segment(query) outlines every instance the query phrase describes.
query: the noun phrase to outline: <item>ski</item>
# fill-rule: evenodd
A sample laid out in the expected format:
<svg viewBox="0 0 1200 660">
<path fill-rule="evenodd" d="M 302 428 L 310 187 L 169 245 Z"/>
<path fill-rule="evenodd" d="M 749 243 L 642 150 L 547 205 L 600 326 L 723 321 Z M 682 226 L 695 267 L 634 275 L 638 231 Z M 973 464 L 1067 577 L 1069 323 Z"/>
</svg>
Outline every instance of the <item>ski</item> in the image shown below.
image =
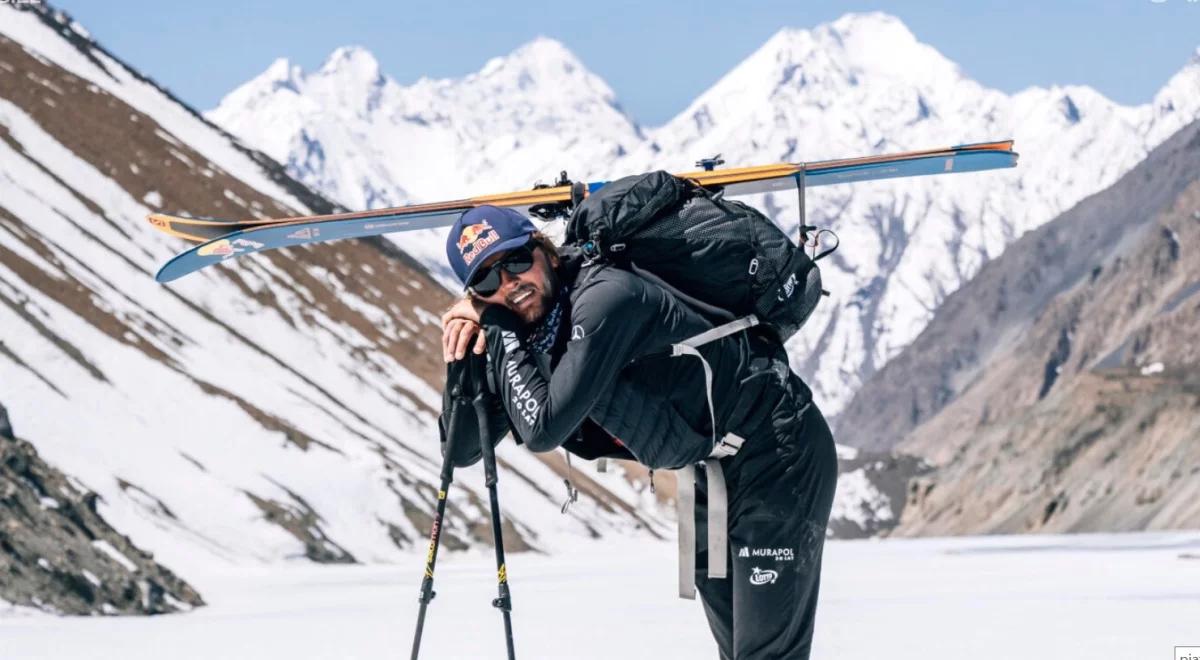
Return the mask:
<svg viewBox="0 0 1200 660">
<path fill-rule="evenodd" d="M 564 180 L 555 185 L 531 190 L 360 212 L 242 221 L 151 214 L 147 220 L 159 230 L 184 239 L 202 243 L 174 257 L 155 275 L 158 282 L 169 282 L 213 264 L 260 251 L 328 241 L 448 226 L 466 209 L 483 205 L 504 206 L 545 218 L 566 215 L 578 199 L 598 189 L 608 182 L 570 183 Z M 802 180 L 805 187 L 936 174 L 987 170 L 1016 166 L 1018 157 L 1010 140 L 856 158 L 723 169 L 708 169 L 677 174 L 707 188 L 724 189 L 726 195 L 742 195 L 793 189 Z"/>
<path fill-rule="evenodd" d="M 782 189 L 790 186 L 789 178 L 794 176 L 802 169 L 818 179 L 806 185 L 821 185 L 822 174 L 839 178 L 835 183 L 847 180 L 868 180 L 888 177 L 887 169 L 859 167 L 885 163 L 951 155 L 963 152 L 994 151 L 1010 153 L 1013 142 L 1009 140 L 956 146 L 929 150 L 807 163 L 783 164 L 682 173 L 677 176 L 694 180 L 705 187 L 727 186 L 727 194 L 738 195 Z M 446 210 L 462 210 L 481 205 L 511 206 L 528 208 L 543 203 L 553 204 L 570 200 L 570 185 L 560 185 L 510 193 L 489 195 L 450 201 L 327 215 L 248 220 L 187 217 L 156 213 L 149 216 L 150 223 L 162 231 L 190 241 L 202 242 L 238 231 L 278 224 L 374 218 Z M 589 184 L 589 192 L 605 183 Z M 918 173 L 891 174 L 891 176 L 912 176 Z"/>
</svg>

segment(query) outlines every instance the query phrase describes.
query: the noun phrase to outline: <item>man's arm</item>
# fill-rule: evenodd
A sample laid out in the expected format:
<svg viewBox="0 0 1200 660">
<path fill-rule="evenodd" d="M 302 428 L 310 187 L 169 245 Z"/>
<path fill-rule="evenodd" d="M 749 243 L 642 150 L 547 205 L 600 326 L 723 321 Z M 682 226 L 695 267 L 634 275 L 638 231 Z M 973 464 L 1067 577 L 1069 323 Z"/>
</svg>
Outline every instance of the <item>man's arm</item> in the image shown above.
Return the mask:
<svg viewBox="0 0 1200 660">
<path fill-rule="evenodd" d="M 570 340 L 548 381 L 539 371 L 533 355 L 516 339 L 520 321 L 511 311 L 499 306 L 490 306 L 483 311 L 481 319 L 486 331 L 490 367 L 493 371 L 500 395 L 516 434 L 534 451 L 548 451 L 558 447 L 572 436 L 592 409 L 598 396 L 611 386 L 620 370 L 637 355 L 660 307 L 647 288 L 630 279 L 604 279 L 583 284 L 588 288 L 577 295 L 571 315 Z"/>
</svg>

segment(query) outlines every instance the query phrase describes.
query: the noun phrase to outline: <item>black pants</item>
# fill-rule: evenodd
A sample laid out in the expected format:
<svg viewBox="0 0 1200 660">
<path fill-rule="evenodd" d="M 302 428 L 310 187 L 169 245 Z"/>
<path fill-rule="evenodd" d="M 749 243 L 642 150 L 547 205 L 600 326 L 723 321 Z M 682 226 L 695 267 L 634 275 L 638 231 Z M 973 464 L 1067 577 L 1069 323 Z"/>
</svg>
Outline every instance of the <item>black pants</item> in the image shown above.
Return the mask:
<svg viewBox="0 0 1200 660">
<path fill-rule="evenodd" d="M 697 587 L 722 660 L 807 660 L 811 649 L 819 587 L 822 551 L 837 478 L 837 459 L 831 432 L 816 405 L 800 406 L 796 397 L 789 396 L 773 408 L 771 423 L 747 440 L 739 454 L 721 461 L 728 488 L 729 506 L 729 561 L 726 579 L 707 579 L 706 505 L 704 471 L 697 469 Z"/>
</svg>

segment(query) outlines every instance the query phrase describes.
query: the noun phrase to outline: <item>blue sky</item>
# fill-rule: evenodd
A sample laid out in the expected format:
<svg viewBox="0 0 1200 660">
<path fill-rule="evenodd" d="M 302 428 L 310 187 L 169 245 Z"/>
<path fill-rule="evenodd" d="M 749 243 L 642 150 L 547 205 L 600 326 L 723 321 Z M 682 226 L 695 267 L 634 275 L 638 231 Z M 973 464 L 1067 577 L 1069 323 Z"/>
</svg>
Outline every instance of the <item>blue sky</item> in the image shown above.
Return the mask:
<svg viewBox="0 0 1200 660">
<path fill-rule="evenodd" d="M 488 58 L 506 53 L 541 34 L 560 40 L 611 85 L 627 111 L 646 126 L 664 123 L 782 27 L 808 28 L 851 11 L 884 11 L 901 18 L 921 41 L 932 45 L 984 85 L 1010 93 L 1032 85 L 1087 84 L 1122 104 L 1144 103 L 1200 47 L 1200 0 L 1118 0 L 1038 2 L 944 1 L 874 3 L 778 1 L 666 2 L 619 0 L 589 4 L 559 0 L 512 3 L 465 0 L 405 2 L 374 0 L 288 0 L 163 2 L 159 0 L 70 0 L 59 3 L 109 48 L 201 110 L 213 107 L 223 95 L 283 55 L 311 71 L 337 46 L 356 44 L 373 51 L 387 74 L 404 84 L 423 76 L 456 77 L 478 70 Z"/>
</svg>

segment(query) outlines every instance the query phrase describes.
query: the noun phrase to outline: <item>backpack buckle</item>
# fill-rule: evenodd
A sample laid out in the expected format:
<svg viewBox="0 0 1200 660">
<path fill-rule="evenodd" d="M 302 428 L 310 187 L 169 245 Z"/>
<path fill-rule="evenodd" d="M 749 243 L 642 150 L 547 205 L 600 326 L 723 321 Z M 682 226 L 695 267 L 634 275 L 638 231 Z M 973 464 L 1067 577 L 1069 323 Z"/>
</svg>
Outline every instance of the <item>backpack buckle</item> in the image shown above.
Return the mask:
<svg viewBox="0 0 1200 660">
<path fill-rule="evenodd" d="M 741 437 L 731 432 L 727 432 L 715 445 L 709 456 L 711 458 L 723 458 L 735 455 L 740 451 L 745 440 Z"/>
<path fill-rule="evenodd" d="M 594 240 L 589 240 L 580 245 L 580 250 L 584 258 L 583 266 L 586 266 L 590 265 L 598 260 L 602 255 L 599 247 Z"/>
</svg>

